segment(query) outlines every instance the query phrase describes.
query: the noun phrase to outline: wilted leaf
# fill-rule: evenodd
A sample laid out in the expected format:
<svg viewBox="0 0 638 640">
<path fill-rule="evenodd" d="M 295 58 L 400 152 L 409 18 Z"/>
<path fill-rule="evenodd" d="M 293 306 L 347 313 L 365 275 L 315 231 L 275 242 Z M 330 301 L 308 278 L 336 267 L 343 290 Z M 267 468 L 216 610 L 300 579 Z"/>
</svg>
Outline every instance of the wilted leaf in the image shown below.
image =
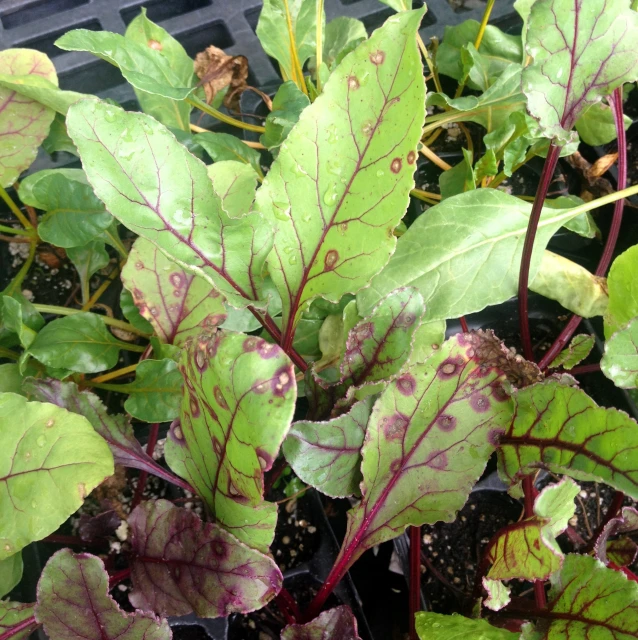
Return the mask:
<svg viewBox="0 0 638 640">
<path fill-rule="evenodd" d="M 211 45 L 196 55 L 194 65 L 195 72 L 204 88 L 207 103 L 211 103 L 220 91 L 227 89 L 224 98 L 224 105 L 229 108 L 238 109 L 240 95 L 247 87 L 246 81 L 248 77 L 248 59 L 244 56 L 233 56 L 226 54 L 223 50 Z"/>
<path fill-rule="evenodd" d="M 570 370 L 589 355 L 595 343 L 594 336 L 585 334 L 580 334 L 573 337 L 568 347 L 561 352 L 549 365 L 550 368 L 557 368 L 562 366 L 565 369 Z"/>
<path fill-rule="evenodd" d="M 36 620 L 42 624 L 48 636 L 57 640 L 117 640 L 170 640 L 172 635 L 167 621 L 159 619 L 149 612 L 125 613 L 109 594 L 109 578 L 102 561 L 97 557 L 85 553 L 73 554 L 70 549 L 63 549 L 52 556 L 44 568 L 38 584 L 38 601 L 35 607 Z"/>
<path fill-rule="evenodd" d="M 493 580 L 484 576 L 482 582 L 484 588 L 488 595 L 488 597 L 483 600 L 483 605 L 494 611 L 499 611 L 508 605 L 511 601 L 510 588 L 499 580 Z"/>
<path fill-rule="evenodd" d="M 55 114 L 54 111 L 33 100 L 17 93 L 9 87 L 2 85 L 0 89 L 0 103 L 2 107 L 0 114 L 0 183 L 3 188 L 13 184 L 22 172 L 30 166 L 36 156 L 38 148 L 47 136 Z M 57 85 L 57 76 L 53 64 L 45 54 L 29 49 L 8 49 L 0 53 L 0 67 L 4 71 L 1 77 L 20 76 L 30 74 L 40 76 Z"/>
<path fill-rule="evenodd" d="M 420 640 L 461 640 L 467 638 L 474 640 L 518 640 L 519 634 L 514 633 L 491 626 L 486 620 L 466 618 L 458 614 L 446 615 L 429 612 L 416 612 L 416 629 Z"/>
<path fill-rule="evenodd" d="M 337 640 L 361 640 L 358 634 L 357 622 L 349 606 L 342 605 L 323 612 L 310 622 L 303 624 L 292 624 L 285 627 L 281 634 L 281 640 Z"/>
<path fill-rule="evenodd" d="M 605 338 L 609 339 L 614 333 L 624 327 L 638 315 L 638 246 L 632 246 L 613 261 L 607 280 L 609 303 L 604 319 L 604 326 Z"/>
<path fill-rule="evenodd" d="M 602 372 L 613 381 L 616 386 L 627 389 L 638 387 L 638 318 L 635 318 L 625 327 L 615 332 L 606 343 L 603 357 L 600 364 Z"/>
<path fill-rule="evenodd" d="M 261 157 L 258 151 L 250 147 L 233 135 L 224 133 L 205 132 L 196 135 L 195 139 L 208 154 L 214 162 L 225 161 L 232 160 L 248 164 L 253 167 L 256 173 L 261 176 L 263 175 L 260 164 Z"/>
<path fill-rule="evenodd" d="M 52 405 L 38 402 L 28 402 L 24 397 L 5 392 L 0 397 L 0 421 L 4 426 L 1 432 L 0 446 L 4 453 L 0 461 L 0 519 L 2 526 L 0 537 L 0 560 L 15 554 L 32 541 L 40 539 L 51 533 L 79 508 L 87 494 L 113 472 L 113 458 L 104 440 L 96 433 L 87 420 Z"/>
<path fill-rule="evenodd" d="M 222 528 L 212 523 L 205 523 L 192 511 L 176 507 L 168 500 L 147 501 L 136 508 L 128 519 L 131 530 L 133 590 L 129 598 L 134 607 L 147 611 L 153 611 L 166 615 L 185 615 L 194 611 L 197 616 L 207 618 L 227 616 L 233 613 L 246 613 L 264 607 L 281 589 L 283 577 L 273 560 L 257 551 L 246 546 Z"/>
<path fill-rule="evenodd" d="M 22 554 L 19 552 L 0 561 L 0 599 L 7 594 L 19 583 L 22 577 L 23 567 Z M 3 621 L 0 613 L 0 632 L 2 631 Z"/>
<path fill-rule="evenodd" d="M 505 434 L 501 436 L 498 450 L 499 472 L 504 480 L 510 484 L 518 483 L 521 477 L 535 469 L 543 468 L 555 473 L 568 475 L 578 480 L 604 482 L 634 497 L 638 497 L 638 432 L 635 421 L 621 411 L 600 407 L 580 388 L 563 386 L 553 379 L 515 392 L 513 396 L 516 406 L 515 418 Z"/>
<path fill-rule="evenodd" d="M 266 118 L 265 127 L 265 132 L 260 138 L 260 142 L 273 153 L 278 153 L 280 147 L 298 120 L 303 110 L 310 105 L 310 100 L 297 86 L 294 82 L 289 81 L 282 84 L 278 89 L 272 101 L 272 109 Z"/>
<path fill-rule="evenodd" d="M 272 541 L 277 511 L 275 504 L 263 501 L 263 474 L 271 468 L 290 426 L 296 399 L 296 384 L 293 365 L 279 347 L 256 337 L 219 330 L 211 336 L 203 335 L 184 351 L 181 367 L 185 382 L 180 424 L 174 423 L 166 444 L 166 459 L 173 470 L 191 483 L 210 508 L 218 523 L 248 545 L 265 551 Z"/>
<path fill-rule="evenodd" d="M 0 635 L 11 632 L 13 627 L 28 620 L 33 617 L 33 613 L 34 605 L 8 601 L 0 601 Z M 15 640 L 24 640 L 30 636 L 37 626 L 37 624 L 34 619 L 33 623 L 24 628 L 23 630 L 10 636 Z"/>
</svg>

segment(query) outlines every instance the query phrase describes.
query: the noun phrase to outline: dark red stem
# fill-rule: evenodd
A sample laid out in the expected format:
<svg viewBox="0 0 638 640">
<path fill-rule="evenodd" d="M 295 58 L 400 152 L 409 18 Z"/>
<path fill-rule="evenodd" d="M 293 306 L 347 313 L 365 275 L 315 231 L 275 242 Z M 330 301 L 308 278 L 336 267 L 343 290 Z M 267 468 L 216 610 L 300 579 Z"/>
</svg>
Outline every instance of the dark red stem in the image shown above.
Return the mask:
<svg viewBox="0 0 638 640">
<path fill-rule="evenodd" d="M 468 333 L 469 331 L 469 329 L 466 320 L 464 316 L 461 316 L 459 319 L 461 326 L 462 330 L 464 333 Z"/>
<path fill-rule="evenodd" d="M 25 630 L 31 626 L 35 625 L 34 629 L 41 625 L 36 621 L 35 616 L 32 616 L 24 620 L 11 627 L 1 634 L 0 635 L 0 640 L 7 640 L 13 636 Z"/>
<path fill-rule="evenodd" d="M 283 456 L 276 460 L 269 472 L 266 475 L 264 479 L 264 495 L 268 494 L 274 485 L 281 476 L 285 470 L 288 465 L 286 460 Z"/>
<path fill-rule="evenodd" d="M 53 534 L 42 539 L 42 542 L 56 544 L 69 545 L 82 546 L 103 547 L 106 541 L 84 541 L 80 538 L 76 536 Z"/>
<path fill-rule="evenodd" d="M 276 597 L 275 600 L 279 608 L 286 619 L 288 624 L 293 624 L 300 620 L 302 615 L 295 600 L 285 587 L 282 587 L 279 593 Z"/>
<path fill-rule="evenodd" d="M 109 589 L 111 589 L 119 583 L 126 579 L 130 577 L 131 572 L 131 568 L 126 568 L 115 573 L 109 576 Z"/>
<path fill-rule="evenodd" d="M 415 618 L 416 614 L 421 608 L 420 598 L 421 586 L 421 527 L 413 526 L 410 529 L 410 553 L 409 610 L 409 626 L 410 640 L 419 640 L 416 630 L 415 623 Z"/>
<path fill-rule="evenodd" d="M 598 538 L 607 524 L 614 518 L 618 516 L 622 508 L 625 496 L 623 492 L 619 491 L 616 491 L 613 496 L 612 500 L 601 522 L 597 528 L 582 553 L 588 553 L 593 550 L 594 547 Z"/>
<path fill-rule="evenodd" d="M 141 470 L 139 475 L 136 490 L 131 505 L 131 511 L 136 508 L 142 499 L 148 477 L 148 472 L 145 470 Z M 154 450 L 158 440 L 159 427 L 159 423 L 152 423 L 150 426 L 148 443 L 147 444 L 146 453 L 152 458 Z"/>
<path fill-rule="evenodd" d="M 600 371 L 600 363 L 592 363 L 594 364 L 583 365 L 574 367 L 570 370 L 566 371 L 572 375 L 580 375 L 588 373 Z"/>
</svg>

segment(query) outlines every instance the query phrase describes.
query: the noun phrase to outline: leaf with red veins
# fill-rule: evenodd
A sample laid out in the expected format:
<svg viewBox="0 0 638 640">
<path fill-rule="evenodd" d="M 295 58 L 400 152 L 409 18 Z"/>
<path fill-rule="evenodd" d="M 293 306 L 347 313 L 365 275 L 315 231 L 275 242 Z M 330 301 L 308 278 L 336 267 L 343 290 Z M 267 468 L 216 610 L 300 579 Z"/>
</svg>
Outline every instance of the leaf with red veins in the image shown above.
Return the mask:
<svg viewBox="0 0 638 640">
<path fill-rule="evenodd" d="M 172 425 L 165 451 L 167 462 L 176 473 L 189 481 L 211 510 L 217 522 L 246 544 L 265 552 L 273 539 L 277 510 L 276 504 L 263 501 L 263 475 L 270 469 L 289 430 L 294 411 L 297 392 L 293 365 L 280 347 L 257 337 L 218 329 L 214 334 L 201 336 L 187 344 L 182 357 L 181 368 L 185 381 L 180 420 Z"/>
<path fill-rule="evenodd" d="M 243 544 L 217 524 L 203 522 L 194 512 L 175 506 L 167 500 L 148 501 L 136 508 L 128 519 L 131 530 L 133 592 L 128 596 L 134 607 L 147 611 L 154 611 L 162 615 L 181 616 L 194 612 L 199 617 L 211 618 L 227 616 L 233 613 L 247 613 L 264 607 L 281 589 L 283 576 L 271 558 Z"/>
<path fill-rule="evenodd" d="M 26 640 L 37 626 L 37 622 L 33 618 L 33 604 L 25 604 L 6 600 L 8 601 L 0 601 L 0 637 L 8 632 L 15 631 L 15 633 L 10 637 L 14 640 Z"/>
<path fill-rule="evenodd" d="M 34 100 L 5 87 L 0 87 L 0 186 L 7 187 L 12 185 L 23 171 L 29 167 L 36 157 L 38 148 L 47 136 L 55 115 L 54 111 Z M 38 75 L 57 86 L 58 80 L 53 64 L 45 54 L 31 49 L 8 49 L 0 52 L 0 71 L 5 76 L 15 76 Z"/>
<path fill-rule="evenodd" d="M 564 144 L 570 140 L 570 133 L 579 117 L 591 106 L 624 84 L 638 79 L 638 50 L 635 45 L 638 32 L 638 16 L 626 0 L 539 0 L 531 6 L 526 35 L 526 51 L 534 61 L 523 69 L 522 89 L 527 97 L 529 111 L 539 122 L 545 136 Z"/>
<path fill-rule="evenodd" d="M 610 540 L 611 537 L 616 535 L 633 533 L 638 531 L 638 510 L 632 507 L 623 507 L 621 513 L 616 517 L 611 519 L 604 527 L 598 538 L 594 547 L 595 554 L 597 558 L 606 564 L 611 561 L 620 566 L 624 566 L 632 562 L 627 563 L 619 562 L 620 557 L 612 558 L 612 553 L 617 553 L 621 552 L 626 559 L 627 554 L 631 553 L 631 547 L 626 542 L 619 546 L 617 543 L 623 540 L 631 540 L 628 538 L 622 538 L 619 540 Z M 634 546 L 634 555 L 637 549 Z"/>
<path fill-rule="evenodd" d="M 423 364 L 415 365 L 388 385 L 375 404 L 369 423 L 362 451 L 362 501 L 350 512 L 346 537 L 337 562 L 349 567 L 366 549 L 397 536 L 409 525 L 418 526 L 439 521 L 452 521 L 465 502 L 472 486 L 481 475 L 498 439 L 511 420 L 513 405 L 502 386 L 505 377 L 492 361 L 483 359 L 483 354 L 492 351 L 491 342 L 500 342 L 490 331 L 458 335 L 450 339 Z"/>
<path fill-rule="evenodd" d="M 132 294 L 133 300 L 143 317 L 151 323 L 155 332 L 161 341 L 169 344 L 182 345 L 188 337 L 196 337 L 203 331 L 222 324 L 226 318 L 226 312 L 221 294 L 205 279 L 192 273 L 186 271 L 160 251 L 154 244 L 144 238 L 138 238 L 134 244 L 121 276 L 124 285 Z"/>
<path fill-rule="evenodd" d="M 424 10 L 406 12 L 391 18 L 345 58 L 326 83 L 323 93 L 306 109 L 282 146 L 278 156 L 257 194 L 257 206 L 277 228 L 273 251 L 268 258 L 270 273 L 283 301 L 283 327 L 286 341 L 291 343 L 300 315 L 312 299 L 321 296 L 333 302 L 368 285 L 372 276 L 383 268 L 395 248 L 396 240 L 393 231 L 405 213 L 411 189 L 424 116 L 425 87 L 416 35 Z"/>
<path fill-rule="evenodd" d="M 35 612 L 37 621 L 42 624 L 47 635 L 54 640 L 136 640 L 170 640 L 172 636 L 168 622 L 158 618 L 150 612 L 137 611 L 133 613 L 125 613 L 109 594 L 109 577 L 100 558 L 85 553 L 75 554 L 69 549 L 63 549 L 52 556 L 44 567 L 38 585 Z"/>
<path fill-rule="evenodd" d="M 167 471 L 148 455 L 135 437 L 130 421 L 127 416 L 121 414 L 113 415 L 108 414 L 107 409 L 97 395 L 87 390 L 80 390 L 74 382 L 64 382 L 54 379 L 26 378 L 23 384 L 23 390 L 30 396 L 42 402 L 47 402 L 66 409 L 70 412 L 84 416 L 91 424 L 95 430 L 107 443 L 113 455 L 115 464 L 142 470 L 188 489 L 187 485 Z"/>
<path fill-rule="evenodd" d="M 638 545 L 630 538 L 625 536 L 608 542 L 606 552 L 608 561 L 620 567 L 628 567 L 633 564 L 638 556 Z"/>
<path fill-rule="evenodd" d="M 634 499 L 638 498 L 638 426 L 634 420 L 619 410 L 600 407 L 580 388 L 561 385 L 557 380 L 549 379 L 513 393 L 517 413 L 505 433 L 500 437 L 498 450 L 499 472 L 504 481 L 512 485 L 519 483 L 522 477 L 537 469 L 546 469 L 554 473 L 567 475 L 577 480 L 603 482 L 629 495 Z"/>
<path fill-rule="evenodd" d="M 281 640 L 361 640 L 358 631 L 356 619 L 348 606 L 342 605 L 323 612 L 308 624 L 292 624 L 284 628 L 281 634 Z"/>
<path fill-rule="evenodd" d="M 116 218 L 128 228 L 151 242 L 185 270 L 203 277 L 234 306 L 243 307 L 254 303 L 261 304 L 264 262 L 272 247 L 272 228 L 257 212 L 235 217 L 223 209 L 233 199 L 223 202 L 215 190 L 204 164 L 188 152 L 167 129 L 151 117 L 140 113 L 131 113 L 97 100 L 84 100 L 73 105 L 68 111 L 67 128 L 79 151 L 87 177 L 97 195 Z"/>
</svg>

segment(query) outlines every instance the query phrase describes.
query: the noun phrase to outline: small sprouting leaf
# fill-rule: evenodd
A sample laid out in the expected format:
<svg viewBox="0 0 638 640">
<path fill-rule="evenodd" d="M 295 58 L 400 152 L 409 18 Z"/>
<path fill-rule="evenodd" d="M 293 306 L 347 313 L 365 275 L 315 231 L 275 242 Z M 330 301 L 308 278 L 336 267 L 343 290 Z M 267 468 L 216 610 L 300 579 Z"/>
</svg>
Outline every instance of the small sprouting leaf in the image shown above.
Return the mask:
<svg viewBox="0 0 638 640">
<path fill-rule="evenodd" d="M 182 360 L 182 372 L 185 382 L 180 421 L 173 425 L 165 448 L 167 462 L 175 472 L 188 480 L 207 503 L 218 523 L 248 545 L 261 550 L 267 549 L 273 538 L 277 510 L 275 504 L 263 501 L 263 474 L 271 468 L 290 426 L 296 399 L 296 384 L 293 365 L 280 347 L 253 336 L 219 330 L 211 336 L 203 335 L 185 349 Z"/>
<path fill-rule="evenodd" d="M 464 157 L 460 162 L 451 169 L 442 173 L 439 178 L 439 183 L 442 201 L 443 200 L 463 192 L 470 191 L 475 189 L 475 183 L 473 167 L 473 153 L 467 149 L 463 148 L 462 152 Z"/>
<path fill-rule="evenodd" d="M 53 379 L 29 378 L 24 381 L 24 391 L 38 400 L 56 405 L 76 414 L 84 416 L 91 424 L 95 430 L 106 442 L 111 450 L 116 464 L 145 471 L 174 483 L 175 478 L 148 455 L 135 437 L 129 419 L 124 415 L 109 415 L 104 405 L 97 395 L 86 390 L 81 391 L 74 382 L 63 382 Z"/>
<path fill-rule="evenodd" d="M 635 318 L 625 327 L 614 333 L 606 343 L 603 357 L 600 363 L 602 372 L 613 381 L 616 386 L 627 389 L 638 387 L 638 318 Z"/>
<path fill-rule="evenodd" d="M 0 115 L 0 134 L 2 138 L 2 145 L 0 149 L 0 185 L 4 187 L 12 185 L 23 171 L 29 167 L 35 158 L 38 148 L 47 136 L 55 114 L 53 110 L 33 100 L 20 95 L 9 87 L 0 86 L 0 101 L 2 108 Z M 31 49 L 8 49 L 0 52 L 0 66 L 3 71 L 2 77 L 21 76 L 30 74 L 40 76 L 57 85 L 57 76 L 53 64 L 45 54 Z"/>
<path fill-rule="evenodd" d="M 367 549 L 400 534 L 407 526 L 452 520 L 457 510 L 463 505 L 472 486 L 482 472 L 499 436 L 511 420 L 513 406 L 502 386 L 504 376 L 499 368 L 512 366 L 514 356 L 490 333 L 458 334 L 450 339 L 422 365 L 416 365 L 390 383 L 377 400 L 370 418 L 362 453 L 362 500 L 350 513 L 347 532 L 339 558 L 346 556 L 348 566 Z"/>
<path fill-rule="evenodd" d="M 594 336 L 586 334 L 580 334 L 573 337 L 568 347 L 561 352 L 551 363 L 548 367 L 553 368 L 562 367 L 567 370 L 571 369 L 588 356 L 595 344 Z"/>
<path fill-rule="evenodd" d="M 523 70 L 523 90 L 527 97 L 529 111 L 538 121 L 546 137 L 556 139 L 563 144 L 570 140 L 570 131 L 586 109 L 623 84 L 638 79 L 638 52 L 634 46 L 638 25 L 638 15 L 622 0 L 588 0 L 586 5 L 568 0 L 541 0 L 532 5 L 527 24 L 526 50 L 534 61 Z"/>
<path fill-rule="evenodd" d="M 471 640 L 518 640 L 519 634 L 514 633 L 494 627 L 485 620 L 466 618 L 458 614 L 446 615 L 429 612 L 416 612 L 416 629 L 420 640 L 461 640 L 465 638 L 471 638 Z"/>
<path fill-rule="evenodd" d="M 26 398 L 10 393 L 0 395 L 0 421 L 4 426 L 1 432 L 0 446 L 5 453 L 0 460 L 0 519 L 2 526 L 0 537 L 0 560 L 15 554 L 28 544 L 53 532 L 65 519 L 79 508 L 87 494 L 113 472 L 113 458 L 106 443 L 94 430 L 86 419 L 52 405 L 38 402 L 27 402 Z"/>
<path fill-rule="evenodd" d="M 593 104 L 587 109 L 582 114 L 575 124 L 575 128 L 579 135 L 582 141 L 591 146 L 601 146 L 609 143 L 616 139 L 616 129 L 614 117 L 612 109 L 607 105 L 601 102 Z M 626 129 L 633 123 L 632 119 L 624 114 L 624 124 Z"/>
<path fill-rule="evenodd" d="M 564 565 L 561 572 L 552 578 L 552 588 L 549 593 L 548 604 L 542 621 L 538 622 L 534 631 L 525 637 L 531 640 L 566 640 L 570 638 L 605 638 L 627 640 L 638 636 L 638 583 L 628 580 L 623 573 L 606 568 L 601 562 L 589 556 L 570 554 L 565 557 Z"/>
<path fill-rule="evenodd" d="M 398 241 L 396 251 L 383 271 L 373 278 L 371 284 L 356 296 L 360 315 L 366 315 L 380 299 L 398 286 L 415 286 L 423 296 L 426 306 L 425 321 L 454 318 L 503 302 L 516 294 L 522 248 L 529 220 L 530 204 L 496 189 L 479 189 L 449 198 L 428 210 L 427 214 L 418 218 Z M 568 209 L 543 209 L 538 229 L 530 272 L 530 283 L 536 275 L 543 255 L 543 250 L 555 232 L 575 215 Z"/>
<path fill-rule="evenodd" d="M 83 373 L 94 373 L 110 369 L 116 365 L 121 347 L 126 345 L 113 337 L 99 315 L 84 312 L 56 319 L 46 325 L 37 335 L 29 350 L 31 355 L 47 366 Z"/>
<path fill-rule="evenodd" d="M 96 193 L 112 214 L 131 230 L 151 241 L 183 268 L 203 276 L 234 305 L 240 307 L 260 299 L 263 265 L 272 245 L 272 231 L 257 212 L 236 219 L 226 213 L 203 164 L 193 156 L 156 120 L 143 114 L 125 112 L 111 105 L 96 101 L 83 101 L 73 106 L 67 118 L 69 132 L 79 150 L 88 177 Z"/>
<path fill-rule="evenodd" d="M 483 600 L 483 605 L 494 611 L 499 611 L 509 604 L 511 600 L 511 589 L 499 580 L 494 580 L 483 576 L 482 583 L 484 588 L 488 595 L 488 597 Z"/>
<path fill-rule="evenodd" d="M 323 51 L 323 60 L 331 71 L 343 60 L 343 58 L 368 37 L 365 26 L 361 21 L 354 18 L 343 16 L 339 16 L 326 24 L 324 36 Z"/>
<path fill-rule="evenodd" d="M 80 280 L 83 299 L 84 304 L 88 301 L 90 288 L 90 278 L 101 269 L 105 268 L 109 264 L 110 258 L 103 241 L 99 240 L 93 240 L 81 246 L 71 247 L 67 249 L 67 255 L 77 270 Z"/>
<path fill-rule="evenodd" d="M 128 260 L 122 272 L 122 279 L 124 286 L 131 291 L 135 303 L 143 317 L 150 322 L 157 336 L 164 342 L 179 345 L 183 344 L 188 337 L 195 337 L 205 330 L 210 330 L 227 319 L 222 296 L 202 277 L 187 272 L 167 257 L 153 244 L 144 238 L 138 238 L 130 251 Z"/>
<path fill-rule="evenodd" d="M 634 245 L 615 259 L 609 272 L 607 282 L 608 287 L 609 303 L 604 319 L 604 326 L 605 338 L 609 339 L 615 332 L 621 329 L 638 316 L 638 245 Z"/>
<path fill-rule="evenodd" d="M 262 176 L 260 153 L 256 150 L 251 148 L 234 135 L 223 133 L 205 132 L 196 135 L 195 140 L 208 154 L 214 162 L 225 161 L 236 161 L 248 164 L 253 168 L 258 175 Z"/>
<path fill-rule="evenodd" d="M 155 617 L 153 613 L 138 611 L 131 613 L 124 612 L 109 594 L 109 577 L 100 558 L 86 553 L 75 554 L 69 549 L 62 549 L 51 557 L 44 568 L 38 584 L 38 601 L 35 607 L 36 620 L 43 625 L 48 636 L 57 640 L 76 640 L 80 637 L 87 640 L 170 640 L 172 636 L 168 622 Z"/>
<path fill-rule="evenodd" d="M 82 170 L 76 169 L 58 169 L 40 171 L 27 177 L 20 186 L 19 193 L 22 203 L 47 211 L 38 225 L 38 233 L 41 239 L 54 245 L 65 248 L 82 246 L 101 235 L 112 223 L 113 218 L 105 209 L 103 204 L 95 195 Z"/>
<path fill-rule="evenodd" d="M 350 608 L 346 605 L 342 605 L 323 612 L 313 620 L 305 624 L 291 624 L 284 628 L 281 634 L 281 640 L 331 640 L 335 639 L 344 640 L 361 640 L 358 634 L 357 621 Z"/>
<path fill-rule="evenodd" d="M 576 314 L 587 318 L 605 314 L 608 304 L 608 299 L 606 279 L 593 274 L 580 265 L 562 256 L 546 250 L 543 252 L 538 271 L 528 287 L 532 290 L 548 298 L 558 301 L 563 307 Z"/>
<path fill-rule="evenodd" d="M 283 578 L 281 572 L 271 558 L 243 544 L 224 529 L 212 523 L 205 523 L 192 511 L 176 507 L 169 500 L 147 501 L 134 510 L 128 520 L 131 531 L 133 590 L 129 597 L 132 605 L 139 609 L 158 612 L 162 615 L 182 616 L 194 612 L 199 617 L 210 618 L 227 616 L 233 613 L 247 613 L 265 606 L 281 589 Z"/>
<path fill-rule="evenodd" d="M 423 10 L 397 14 L 346 57 L 330 77 L 321 95 L 306 109 L 288 137 L 257 195 L 258 208 L 277 226 L 274 248 L 268 259 L 270 274 L 282 297 L 284 336 L 291 341 L 298 321 L 307 303 L 319 295 L 336 303 L 345 293 L 353 293 L 367 284 L 389 258 L 396 244 L 393 231 L 406 210 L 413 178 L 424 113 L 424 84 L 415 36 Z M 317 194 L 310 200 L 308 193 Z"/>
<path fill-rule="evenodd" d="M 353 405 L 349 412 L 326 422 L 299 421 L 293 424 L 283 446 L 283 451 L 287 461 L 301 480 L 327 495 L 334 497 L 345 497 L 359 493 L 361 454 L 361 450 L 372 406 L 371 397 Z"/>
<path fill-rule="evenodd" d="M 0 601 L 0 635 L 11 632 L 13 627 L 33 617 L 34 604 L 25 604 L 16 602 L 12 602 L 8 601 Z M 37 627 L 37 623 L 34 619 L 33 623 L 17 633 L 11 633 L 10 637 L 16 640 L 26 640 Z"/>
<path fill-rule="evenodd" d="M 23 564 L 21 551 L 0 561 L 0 598 L 2 598 L 12 590 L 21 580 L 23 571 Z M 2 628 L 2 619 L 0 616 L 0 631 Z"/>
<path fill-rule="evenodd" d="M 638 497 L 638 432 L 637 423 L 621 411 L 600 407 L 580 388 L 563 386 L 553 379 L 544 382 L 516 391 L 513 396 L 516 406 L 515 417 L 505 434 L 500 437 L 498 450 L 499 472 L 503 480 L 511 484 L 519 482 L 522 476 L 542 467 L 554 473 L 568 475 L 578 480 L 604 482 L 634 497 Z"/>
<path fill-rule="evenodd" d="M 607 522 L 595 543 L 594 549 L 596 557 L 606 565 L 610 560 L 621 566 L 632 563 L 634 561 L 624 562 L 627 558 L 638 551 L 638 549 L 631 539 L 626 537 L 622 537 L 617 540 L 610 540 L 610 536 L 615 536 L 621 534 L 634 534 L 638 529 L 638 511 L 632 507 L 623 507 L 621 513 L 616 517 Z M 627 541 L 633 542 L 633 546 L 627 543 Z M 612 553 L 616 556 L 614 559 Z"/>
<path fill-rule="evenodd" d="M 265 132 L 260 138 L 260 142 L 273 153 L 277 153 L 281 145 L 297 122 L 303 110 L 310 105 L 310 100 L 297 86 L 293 81 L 283 83 L 278 89 L 272 101 L 272 109 L 266 118 L 265 127 Z"/>
</svg>

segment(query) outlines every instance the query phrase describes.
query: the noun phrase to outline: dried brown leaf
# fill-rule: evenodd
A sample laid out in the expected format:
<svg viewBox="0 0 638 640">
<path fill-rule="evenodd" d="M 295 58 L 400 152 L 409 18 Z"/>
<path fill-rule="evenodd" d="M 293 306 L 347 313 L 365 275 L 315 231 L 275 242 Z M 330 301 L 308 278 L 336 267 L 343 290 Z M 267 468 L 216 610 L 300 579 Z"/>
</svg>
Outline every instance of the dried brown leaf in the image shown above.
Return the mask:
<svg viewBox="0 0 638 640">
<path fill-rule="evenodd" d="M 222 50 L 212 45 L 196 55 L 194 63 L 194 71 L 200 79 L 200 85 L 204 87 L 207 102 L 210 103 L 220 91 L 228 86 L 228 90 L 224 99 L 224 106 L 236 110 L 239 106 L 239 98 L 241 94 L 247 87 L 246 81 L 248 76 L 248 59 L 243 56 L 229 56 Z"/>
</svg>

